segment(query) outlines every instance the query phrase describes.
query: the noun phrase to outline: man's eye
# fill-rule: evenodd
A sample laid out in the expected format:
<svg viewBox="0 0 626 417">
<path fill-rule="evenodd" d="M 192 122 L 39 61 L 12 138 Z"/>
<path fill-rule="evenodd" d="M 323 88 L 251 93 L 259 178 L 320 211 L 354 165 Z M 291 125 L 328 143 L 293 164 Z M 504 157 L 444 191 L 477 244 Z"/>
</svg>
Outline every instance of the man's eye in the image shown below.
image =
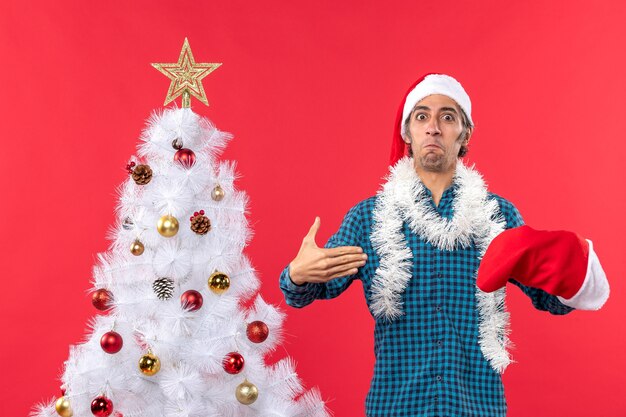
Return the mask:
<svg viewBox="0 0 626 417">
<path fill-rule="evenodd" d="M 446 114 L 442 116 L 443 119 L 447 121 L 454 121 L 454 116 L 450 114 Z"/>
<path fill-rule="evenodd" d="M 416 115 L 416 120 L 424 120 L 426 119 L 426 115 L 422 113 L 420 113 Z"/>
</svg>

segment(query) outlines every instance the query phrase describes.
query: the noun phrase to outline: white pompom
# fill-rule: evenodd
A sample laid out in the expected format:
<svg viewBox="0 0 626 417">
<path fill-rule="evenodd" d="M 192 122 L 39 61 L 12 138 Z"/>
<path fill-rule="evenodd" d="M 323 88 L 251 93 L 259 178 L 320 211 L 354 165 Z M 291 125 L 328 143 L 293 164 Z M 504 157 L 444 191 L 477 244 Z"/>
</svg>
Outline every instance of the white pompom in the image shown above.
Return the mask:
<svg viewBox="0 0 626 417">
<path fill-rule="evenodd" d="M 189 249 L 181 248 L 177 240 L 167 240 L 160 245 L 156 251 L 152 260 L 155 273 L 162 277 L 169 277 L 180 283 L 185 283 L 191 270 L 192 264 L 191 257 L 192 253 Z"/>
</svg>

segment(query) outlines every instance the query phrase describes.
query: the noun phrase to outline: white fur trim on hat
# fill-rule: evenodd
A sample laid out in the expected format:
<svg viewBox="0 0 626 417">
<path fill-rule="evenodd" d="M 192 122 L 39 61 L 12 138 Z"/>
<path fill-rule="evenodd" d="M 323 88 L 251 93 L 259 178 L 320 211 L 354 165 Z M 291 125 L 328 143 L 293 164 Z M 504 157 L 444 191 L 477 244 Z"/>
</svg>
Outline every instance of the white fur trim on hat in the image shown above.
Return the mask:
<svg viewBox="0 0 626 417">
<path fill-rule="evenodd" d="M 416 104 L 421 100 L 429 95 L 438 94 L 444 95 L 454 100 L 461 108 L 465 113 L 468 118 L 471 125 L 474 125 L 471 116 L 471 102 L 469 97 L 459 82 L 450 76 L 442 74 L 430 74 L 421 82 L 408 94 L 404 104 L 401 125 L 401 131 L 404 136 L 404 122 L 410 114 Z"/>
<path fill-rule="evenodd" d="M 565 305 L 581 310 L 597 310 L 601 308 L 608 299 L 610 292 L 609 284 L 598 257 L 593 248 L 592 240 L 586 239 L 589 245 L 589 250 L 587 270 L 583 284 L 577 293 L 569 299 L 558 296 L 558 299 Z"/>
</svg>

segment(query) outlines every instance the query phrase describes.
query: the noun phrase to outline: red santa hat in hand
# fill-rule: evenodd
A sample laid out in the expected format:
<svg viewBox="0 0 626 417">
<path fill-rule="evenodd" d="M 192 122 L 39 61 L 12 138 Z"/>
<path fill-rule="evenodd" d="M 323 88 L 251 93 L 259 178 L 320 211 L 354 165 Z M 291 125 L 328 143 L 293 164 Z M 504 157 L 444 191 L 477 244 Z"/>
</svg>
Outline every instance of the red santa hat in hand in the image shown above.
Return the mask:
<svg viewBox="0 0 626 417">
<path fill-rule="evenodd" d="M 416 104 L 424 98 L 430 95 L 437 94 L 444 95 L 454 100 L 460 107 L 467 117 L 470 124 L 474 125 L 471 116 L 471 102 L 469 97 L 459 82 L 452 77 L 444 74 L 438 74 L 430 73 L 417 80 L 407 91 L 399 107 L 396 118 L 390 158 L 390 165 L 395 165 L 398 160 L 405 156 L 406 152 L 406 144 L 403 139 L 406 132 L 403 131 L 404 122 L 410 115 Z"/>
<path fill-rule="evenodd" d="M 582 310 L 598 310 L 607 301 L 610 291 L 608 281 L 590 240 L 585 240 L 575 233 L 567 231 L 539 231 L 527 226 L 523 226 L 506 230 L 493 239 L 482 260 L 477 275 L 477 285 L 482 291 L 491 292 L 503 287 L 510 278 L 530 287 L 542 289 L 548 293 L 557 296 L 563 304 Z"/>
</svg>

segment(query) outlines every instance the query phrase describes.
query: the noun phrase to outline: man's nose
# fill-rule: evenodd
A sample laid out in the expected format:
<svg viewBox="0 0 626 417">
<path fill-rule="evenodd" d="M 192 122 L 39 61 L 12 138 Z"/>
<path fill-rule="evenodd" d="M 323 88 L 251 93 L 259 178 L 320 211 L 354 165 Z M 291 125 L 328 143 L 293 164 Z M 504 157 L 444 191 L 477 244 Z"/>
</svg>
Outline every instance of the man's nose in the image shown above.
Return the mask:
<svg viewBox="0 0 626 417">
<path fill-rule="evenodd" d="M 437 118 L 432 118 L 429 122 L 427 126 L 426 133 L 430 135 L 436 135 L 441 134 Z"/>
</svg>

